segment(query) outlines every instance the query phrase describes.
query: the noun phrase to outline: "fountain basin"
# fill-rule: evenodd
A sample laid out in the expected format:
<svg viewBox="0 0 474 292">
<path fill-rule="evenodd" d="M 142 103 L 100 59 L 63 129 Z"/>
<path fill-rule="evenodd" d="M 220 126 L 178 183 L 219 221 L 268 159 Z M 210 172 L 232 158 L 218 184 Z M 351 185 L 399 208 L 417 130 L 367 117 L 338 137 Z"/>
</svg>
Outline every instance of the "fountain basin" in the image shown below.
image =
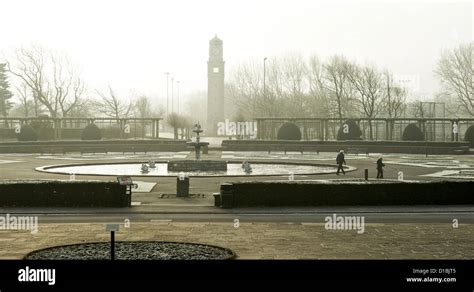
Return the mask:
<svg viewBox="0 0 474 292">
<path fill-rule="evenodd" d="M 335 173 L 337 168 L 333 165 L 287 162 L 270 163 L 262 162 L 250 162 L 253 170 L 251 174 L 246 174 L 242 168 L 242 161 L 229 161 L 231 162 L 219 161 L 227 164 L 227 170 L 204 170 L 186 171 L 185 174 L 190 177 L 212 177 L 269 176 L 282 175 L 287 176 L 291 174 L 298 175 L 307 175 Z M 143 162 L 115 163 L 79 164 L 70 164 L 43 166 L 35 169 L 38 171 L 59 174 L 71 175 L 69 174 L 84 175 L 109 176 L 119 176 L 123 175 L 140 177 L 155 177 L 178 176 L 181 171 L 170 171 L 167 166 L 175 161 L 156 161 L 156 168 L 152 169 L 147 173 L 141 173 L 140 169 Z M 346 166 L 345 171 L 352 171 L 357 168 Z"/>
</svg>

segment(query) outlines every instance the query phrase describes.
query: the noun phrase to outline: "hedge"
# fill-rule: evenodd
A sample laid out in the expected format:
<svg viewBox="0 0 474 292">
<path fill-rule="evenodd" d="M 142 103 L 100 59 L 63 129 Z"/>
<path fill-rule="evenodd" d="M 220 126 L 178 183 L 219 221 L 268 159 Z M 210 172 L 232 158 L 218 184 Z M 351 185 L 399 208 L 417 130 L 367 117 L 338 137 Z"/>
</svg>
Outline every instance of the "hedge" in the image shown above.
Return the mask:
<svg viewBox="0 0 474 292">
<path fill-rule="evenodd" d="M 449 205 L 474 204 L 474 197 L 471 192 L 474 187 L 474 181 L 444 181 L 422 182 L 406 182 L 390 181 L 376 182 L 370 181 L 366 183 L 362 181 L 356 182 L 289 182 L 240 182 L 228 184 L 222 184 L 220 195 L 216 200 L 220 206 L 227 207 L 278 206 L 327 206 L 380 205 Z"/>
<path fill-rule="evenodd" d="M 87 181 L 0 181 L 0 206 L 3 207 L 126 207 L 130 206 L 130 196 L 125 194 L 126 187 L 115 182 Z"/>
<path fill-rule="evenodd" d="M 301 132 L 298 126 L 293 123 L 284 123 L 279 129 L 277 135 L 277 140 L 301 140 Z"/>
<path fill-rule="evenodd" d="M 100 129 L 93 123 L 91 123 L 85 127 L 82 132 L 81 136 L 81 140 L 101 140 L 102 136 Z"/>
<path fill-rule="evenodd" d="M 465 133 L 464 140 L 470 143 L 470 147 L 474 147 L 474 125 L 471 125 L 466 131 Z"/>
<path fill-rule="evenodd" d="M 363 139 L 361 137 L 362 133 L 359 127 L 355 121 L 353 120 L 346 120 L 339 129 L 337 135 L 337 140 L 359 140 Z"/>
<path fill-rule="evenodd" d="M 33 129 L 33 127 L 27 124 L 21 126 L 20 131 L 17 135 L 18 142 L 19 141 L 36 141 L 38 140 L 38 136 L 37 132 Z"/>
<path fill-rule="evenodd" d="M 417 124 L 413 123 L 408 125 L 407 126 L 404 130 L 402 137 L 402 140 L 405 141 L 423 141 L 425 140 L 423 132 L 420 129 Z"/>
</svg>

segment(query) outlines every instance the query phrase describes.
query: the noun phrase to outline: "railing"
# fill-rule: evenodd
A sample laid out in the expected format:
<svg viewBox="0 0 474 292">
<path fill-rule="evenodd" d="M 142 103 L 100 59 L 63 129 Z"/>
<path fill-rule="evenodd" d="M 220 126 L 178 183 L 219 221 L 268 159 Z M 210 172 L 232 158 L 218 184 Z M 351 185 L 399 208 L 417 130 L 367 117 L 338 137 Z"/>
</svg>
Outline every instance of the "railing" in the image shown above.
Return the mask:
<svg viewBox="0 0 474 292">
<path fill-rule="evenodd" d="M 39 140 L 77 140 L 81 139 L 82 130 L 89 124 L 93 123 L 102 130 L 102 139 L 156 139 L 160 138 L 161 118 L 129 118 L 125 119 L 103 118 L 22 118 L 12 117 L 10 118 L 0 118 L 0 141 L 13 141 L 17 140 L 17 134 L 22 125 L 29 124 L 39 132 Z M 41 128 L 46 129 L 50 129 L 47 137 L 41 137 Z"/>
<path fill-rule="evenodd" d="M 300 129 L 302 136 L 302 140 L 336 140 L 338 130 L 344 122 L 349 119 L 353 120 L 358 124 L 362 134 L 362 139 L 375 141 L 380 140 L 392 140 L 397 141 L 402 140 L 403 131 L 408 124 L 416 123 L 421 130 L 425 135 L 426 141 L 436 141 L 440 142 L 449 141 L 462 141 L 467 129 L 474 124 L 474 118 L 459 118 L 455 119 L 445 118 L 427 118 L 423 119 L 411 118 L 343 118 L 342 120 L 337 118 L 285 118 L 261 117 L 254 120 L 257 122 L 257 138 L 263 140 L 275 140 L 277 136 L 278 131 L 282 124 L 289 122 L 296 124 Z M 455 124 L 458 126 L 456 135 L 453 130 Z M 370 128 L 372 128 L 372 135 L 370 135 Z"/>
</svg>

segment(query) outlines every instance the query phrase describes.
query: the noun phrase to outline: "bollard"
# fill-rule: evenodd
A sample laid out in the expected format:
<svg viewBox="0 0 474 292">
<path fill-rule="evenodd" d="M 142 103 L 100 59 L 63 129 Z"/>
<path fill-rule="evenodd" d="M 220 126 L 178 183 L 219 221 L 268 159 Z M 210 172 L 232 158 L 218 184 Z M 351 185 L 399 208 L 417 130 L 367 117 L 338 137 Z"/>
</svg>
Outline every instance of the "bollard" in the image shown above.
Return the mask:
<svg viewBox="0 0 474 292">
<path fill-rule="evenodd" d="M 111 260 L 115 260 L 115 231 L 111 231 Z"/>
<path fill-rule="evenodd" d="M 178 177 L 177 180 L 177 197 L 188 197 L 189 195 L 189 177 Z"/>
<path fill-rule="evenodd" d="M 223 208 L 232 208 L 233 206 L 233 197 L 232 193 L 233 185 L 230 183 L 222 183 L 220 187 L 220 207 Z"/>
<path fill-rule="evenodd" d="M 368 169 L 365 169 L 364 173 L 365 171 L 365 179 L 367 182 L 368 178 Z"/>
</svg>

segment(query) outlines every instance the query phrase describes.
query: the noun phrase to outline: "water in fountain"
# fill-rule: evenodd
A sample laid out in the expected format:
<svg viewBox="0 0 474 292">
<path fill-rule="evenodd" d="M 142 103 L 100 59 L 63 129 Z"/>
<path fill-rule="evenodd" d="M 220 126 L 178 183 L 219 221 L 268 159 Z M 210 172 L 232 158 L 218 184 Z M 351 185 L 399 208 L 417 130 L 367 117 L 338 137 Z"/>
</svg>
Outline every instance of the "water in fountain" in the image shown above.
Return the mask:
<svg viewBox="0 0 474 292">
<path fill-rule="evenodd" d="M 173 161 L 168 163 L 168 171 L 227 171 L 227 164 L 225 161 L 213 160 L 215 161 L 207 160 L 201 160 L 201 149 L 203 146 L 207 146 L 210 144 L 207 142 L 200 142 L 200 135 L 203 131 L 200 124 L 196 123 L 193 132 L 196 133 L 196 142 L 189 142 L 188 145 L 193 146 L 195 151 L 195 160 L 189 160 Z"/>
</svg>

